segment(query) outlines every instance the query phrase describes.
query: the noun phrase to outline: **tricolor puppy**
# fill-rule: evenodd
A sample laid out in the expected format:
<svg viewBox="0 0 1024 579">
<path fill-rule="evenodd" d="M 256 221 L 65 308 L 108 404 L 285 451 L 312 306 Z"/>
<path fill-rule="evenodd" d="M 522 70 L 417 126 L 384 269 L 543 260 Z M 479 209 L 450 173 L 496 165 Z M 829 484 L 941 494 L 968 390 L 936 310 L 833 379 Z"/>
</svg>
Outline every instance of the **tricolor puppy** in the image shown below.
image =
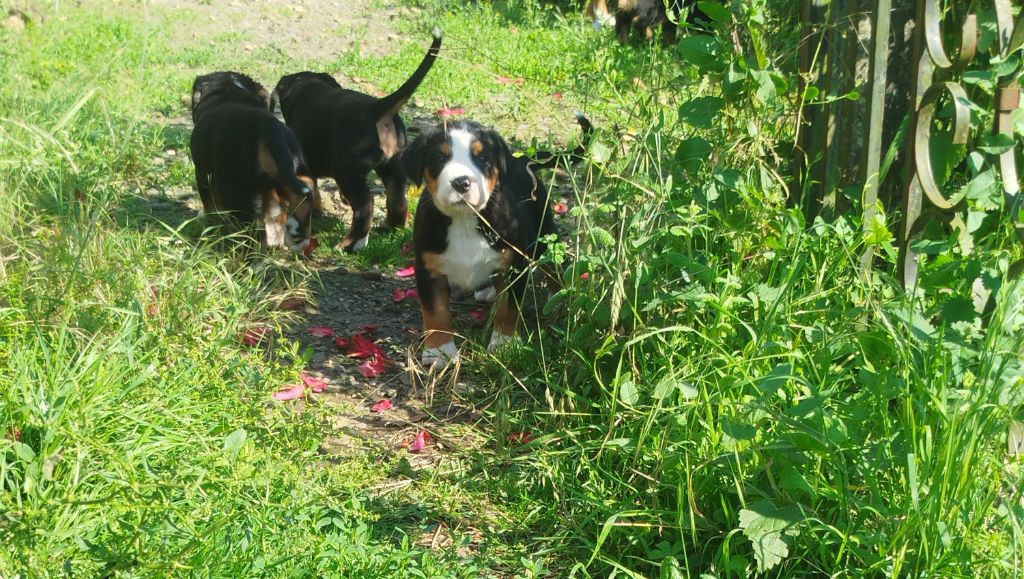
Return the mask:
<svg viewBox="0 0 1024 579">
<path fill-rule="evenodd" d="M 330 76 L 324 73 L 302 72 L 283 77 L 276 86 L 272 101 L 279 101 L 286 122 L 298 136 L 313 174 L 317 177 L 332 176 L 353 212 L 352 224 L 340 247 L 349 252 L 359 251 L 367 245 L 373 212 L 373 196 L 366 180 L 371 169 L 379 175 L 386 189 L 387 201 L 386 225 L 390 227 L 402 227 L 406 223 L 408 211 L 405 188 L 407 182 L 399 161 L 399 152 L 405 147 L 407 140 L 405 125 L 398 113 L 421 83 L 435 62 L 441 45 L 441 33 L 435 30 L 433 42 L 421 64 L 409 79 L 391 95 L 379 98 L 344 88 Z"/>
<path fill-rule="evenodd" d="M 310 217 L 317 200 L 315 183 L 305 164 L 298 141 L 292 132 L 269 111 L 269 92 L 250 77 L 236 72 L 216 72 L 197 77 L 193 83 L 192 100 L 193 129 L 190 145 L 198 190 L 206 213 L 223 212 L 243 222 L 262 221 L 265 227 L 263 241 L 265 247 L 286 247 L 296 251 L 304 251 L 310 240 Z"/>
<path fill-rule="evenodd" d="M 684 22 L 690 27 L 704 28 L 711 19 L 697 6 L 697 0 L 669 0 L 667 4 L 665 0 L 618 0 L 618 9 L 615 16 L 616 31 L 619 42 L 624 44 L 628 41 L 631 29 L 635 30 L 648 41 L 654 36 L 654 30 L 660 25 L 662 29 L 662 38 L 665 43 L 674 44 L 677 39 L 679 17 L 686 11 Z M 669 17 L 668 10 L 672 10 L 672 18 Z"/>
<path fill-rule="evenodd" d="M 492 284 L 498 298 L 489 348 L 493 350 L 516 335 L 526 283 L 525 271 L 528 263 L 546 249 L 540 237 L 555 230 L 548 206 L 548 191 L 535 172 L 538 168 L 553 167 L 564 155 L 542 154 L 539 163 L 524 156 L 516 157 L 498 133 L 473 121 L 457 121 L 425 130 L 403 154 L 403 166 L 410 179 L 425 186 L 419 202 L 414 225 L 414 244 L 417 288 L 420 297 L 425 333 L 424 365 L 450 361 L 458 356 L 450 312 L 450 289 L 454 287 L 470 291 Z M 578 158 L 585 149 L 592 127 L 585 117 L 577 115 L 584 132 L 583 144 L 570 154 Z"/>
</svg>

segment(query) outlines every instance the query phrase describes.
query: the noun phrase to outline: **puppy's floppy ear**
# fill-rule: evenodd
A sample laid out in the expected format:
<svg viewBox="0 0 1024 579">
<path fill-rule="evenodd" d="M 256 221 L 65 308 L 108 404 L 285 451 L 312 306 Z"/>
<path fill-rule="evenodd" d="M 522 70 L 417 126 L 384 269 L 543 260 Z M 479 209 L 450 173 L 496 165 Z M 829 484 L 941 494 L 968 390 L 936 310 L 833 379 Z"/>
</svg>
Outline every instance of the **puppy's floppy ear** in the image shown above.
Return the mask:
<svg viewBox="0 0 1024 579">
<path fill-rule="evenodd" d="M 506 141 L 495 130 L 489 130 L 489 148 L 494 151 L 496 157 L 495 161 L 499 171 L 499 179 L 504 179 L 509 173 L 511 167 L 515 161 L 512 151 Z"/>
<path fill-rule="evenodd" d="M 418 186 L 423 184 L 425 164 L 425 155 L 430 142 L 430 131 L 423 131 L 401 154 L 401 165 L 406 177 Z"/>
</svg>

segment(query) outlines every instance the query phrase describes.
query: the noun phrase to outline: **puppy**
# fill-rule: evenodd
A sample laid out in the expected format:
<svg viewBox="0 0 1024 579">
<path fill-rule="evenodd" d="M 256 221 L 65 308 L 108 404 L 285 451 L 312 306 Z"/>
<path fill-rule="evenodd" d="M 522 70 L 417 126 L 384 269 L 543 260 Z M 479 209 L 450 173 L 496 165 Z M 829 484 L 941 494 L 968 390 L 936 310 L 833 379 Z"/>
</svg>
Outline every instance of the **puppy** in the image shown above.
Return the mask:
<svg viewBox="0 0 1024 579">
<path fill-rule="evenodd" d="M 586 17 L 591 18 L 594 29 L 599 29 L 603 26 L 613 21 L 614 19 L 609 10 L 606 0 L 589 0 L 586 7 L 585 12 Z"/>
<path fill-rule="evenodd" d="M 416 278 L 425 330 L 425 349 L 421 358 L 424 365 L 450 361 L 458 356 L 449 306 L 451 287 L 472 291 L 492 283 L 499 297 L 489 347 L 491 351 L 516 335 L 526 283 L 525 270 L 530 261 L 546 250 L 541 237 L 555 230 L 548 204 L 548 191 L 534 171 L 539 168 L 552 167 L 565 155 L 542 154 L 540 163 L 523 156 L 516 157 L 498 133 L 473 121 L 457 121 L 423 131 L 403 154 L 402 163 L 406 174 L 417 184 L 425 184 L 414 222 L 414 243 Z M 584 132 L 583 143 L 569 155 L 579 158 L 584 151 L 593 126 L 579 114 L 577 118 Z"/>
<path fill-rule="evenodd" d="M 660 25 L 662 29 L 662 37 L 665 43 L 672 44 L 677 40 L 678 28 L 677 23 L 683 10 L 687 9 L 686 22 L 688 26 L 701 28 L 709 22 L 709 18 L 697 5 L 697 0 L 669 0 L 667 8 L 665 0 L 618 0 L 618 10 L 615 16 L 615 24 L 617 36 L 620 43 L 624 44 L 628 42 L 631 29 L 635 30 L 648 41 L 653 37 L 654 31 Z M 668 10 L 672 10 L 673 18 L 669 19 Z"/>
<path fill-rule="evenodd" d="M 333 78 L 324 73 L 302 72 L 283 77 L 276 86 L 272 101 L 279 101 L 286 122 L 297 134 L 315 177 L 333 176 L 343 197 L 353 210 L 352 224 L 340 247 L 348 252 L 360 251 L 367 245 L 373 211 L 373 197 L 367 182 L 367 174 L 373 169 L 379 175 L 386 189 L 387 207 L 386 224 L 390 227 L 403 227 L 407 221 L 406 178 L 402 171 L 398 153 L 405 147 L 407 140 L 405 125 L 398 113 L 421 83 L 435 62 L 441 46 L 441 33 L 435 29 L 433 43 L 416 71 L 400 88 L 386 97 L 378 98 L 341 87 Z"/>
<path fill-rule="evenodd" d="M 192 91 L 192 117 L 195 125 L 189 143 L 195 169 L 197 188 L 206 213 L 225 212 L 244 223 L 261 219 L 264 225 L 263 246 L 268 247 L 285 247 L 302 252 L 310 243 L 310 217 L 314 208 L 316 192 L 315 183 L 304 161 L 298 141 L 290 129 L 273 116 L 269 109 L 269 94 L 264 87 L 246 75 L 235 72 L 217 72 L 196 77 Z"/>
</svg>

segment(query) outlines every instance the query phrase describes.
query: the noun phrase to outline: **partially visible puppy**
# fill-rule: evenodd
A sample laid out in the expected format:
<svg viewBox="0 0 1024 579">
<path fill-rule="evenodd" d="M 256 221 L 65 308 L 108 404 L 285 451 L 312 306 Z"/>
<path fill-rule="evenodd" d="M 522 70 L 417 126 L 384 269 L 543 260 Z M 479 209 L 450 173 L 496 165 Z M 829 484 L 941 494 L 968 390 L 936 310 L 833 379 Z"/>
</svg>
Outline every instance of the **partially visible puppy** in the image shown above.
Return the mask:
<svg viewBox="0 0 1024 579">
<path fill-rule="evenodd" d="M 449 304 L 451 287 L 472 291 L 491 283 L 499 295 L 489 347 L 493 349 L 511 339 L 517 332 L 528 264 L 547 249 L 540 237 L 554 231 L 547 189 L 534 170 L 552 166 L 566 155 L 542 154 L 538 163 L 524 156 L 516 157 L 499 133 L 473 121 L 457 121 L 425 130 L 403 154 L 402 162 L 409 179 L 426 186 L 419 202 L 414 225 L 414 243 L 417 288 L 420 297 L 425 333 L 425 348 L 421 359 L 424 365 L 450 361 L 458 356 Z M 584 132 L 583 142 L 571 155 L 579 156 L 584 152 L 592 127 L 585 117 L 577 115 Z"/>
<path fill-rule="evenodd" d="M 316 200 L 315 182 L 305 164 L 298 141 L 290 130 L 269 111 L 269 94 L 263 86 L 244 74 L 229 71 L 201 75 L 194 80 L 192 94 L 192 114 L 194 125 L 190 145 L 198 190 L 206 213 L 225 212 L 243 222 L 262 221 L 264 228 L 263 243 L 265 247 L 285 247 L 302 252 L 310 244 L 310 219 Z"/>
<path fill-rule="evenodd" d="M 299 138 L 314 177 L 332 176 L 353 212 L 352 224 L 340 247 L 349 253 L 365 248 L 368 241 L 373 213 L 373 196 L 366 179 L 371 169 L 379 175 L 386 189 L 387 207 L 386 224 L 390 227 L 403 227 L 407 221 L 406 179 L 400 166 L 398 154 L 406 145 L 406 128 L 398 113 L 421 83 L 435 62 L 441 46 L 441 32 L 435 30 L 433 42 L 419 66 L 409 79 L 391 95 L 379 98 L 344 88 L 327 73 L 302 72 L 285 76 L 277 83 L 272 100 L 280 102 L 282 115 Z"/>
<path fill-rule="evenodd" d="M 606 0 L 589 0 L 585 11 L 585 15 L 592 20 L 593 25 L 595 29 L 599 29 L 604 25 L 612 23 L 614 19 L 609 10 Z"/>
<path fill-rule="evenodd" d="M 667 9 L 665 0 L 618 0 L 618 9 L 615 17 L 616 31 L 619 42 L 625 44 L 629 39 L 630 30 L 634 30 L 647 40 L 653 39 L 654 31 L 660 26 L 662 30 L 662 38 L 665 43 L 671 44 L 676 42 L 678 33 L 678 20 L 686 9 L 686 23 L 692 27 L 701 27 L 709 23 L 710 19 L 697 5 L 697 0 L 669 0 Z M 669 18 L 668 9 L 672 11 L 672 18 Z"/>
</svg>

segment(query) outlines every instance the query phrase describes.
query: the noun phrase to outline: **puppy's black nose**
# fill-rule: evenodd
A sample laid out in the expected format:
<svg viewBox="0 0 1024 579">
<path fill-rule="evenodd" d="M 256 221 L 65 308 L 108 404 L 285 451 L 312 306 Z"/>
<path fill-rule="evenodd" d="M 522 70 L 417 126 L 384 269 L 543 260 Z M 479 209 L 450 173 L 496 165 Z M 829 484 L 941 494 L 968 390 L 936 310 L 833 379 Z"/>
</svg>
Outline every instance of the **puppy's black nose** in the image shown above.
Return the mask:
<svg viewBox="0 0 1024 579">
<path fill-rule="evenodd" d="M 467 176 L 463 176 L 455 178 L 451 182 L 451 186 L 457 193 L 464 194 L 468 192 L 470 188 L 470 178 Z"/>
</svg>

